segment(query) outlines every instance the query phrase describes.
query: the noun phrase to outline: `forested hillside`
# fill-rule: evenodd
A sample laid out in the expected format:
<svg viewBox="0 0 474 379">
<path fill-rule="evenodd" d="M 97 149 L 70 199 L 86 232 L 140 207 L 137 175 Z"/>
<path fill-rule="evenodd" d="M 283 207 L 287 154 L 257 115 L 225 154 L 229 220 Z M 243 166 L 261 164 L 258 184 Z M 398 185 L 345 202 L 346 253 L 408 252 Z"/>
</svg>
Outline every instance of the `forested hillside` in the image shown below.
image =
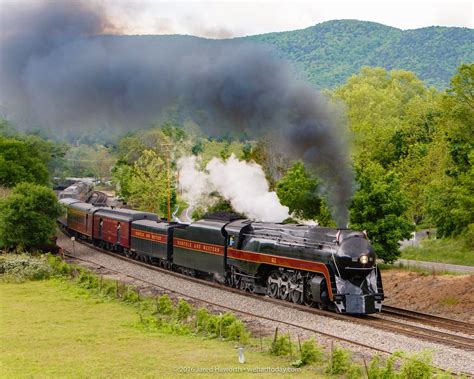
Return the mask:
<svg viewBox="0 0 474 379">
<path fill-rule="evenodd" d="M 252 40 L 265 42 L 275 46 L 284 58 L 294 61 L 313 84 L 319 88 L 332 88 L 342 84 L 353 74 L 357 73 L 362 66 L 381 67 L 388 69 L 402 69 L 414 72 L 429 85 L 442 89 L 448 86 L 450 77 L 454 74 L 456 67 L 463 63 L 470 63 L 474 61 L 474 30 L 466 28 L 448 27 L 432 27 L 410 30 L 403 30 L 376 23 L 352 20 L 336 20 L 322 23 L 306 29 L 247 37 Z"/>
</svg>

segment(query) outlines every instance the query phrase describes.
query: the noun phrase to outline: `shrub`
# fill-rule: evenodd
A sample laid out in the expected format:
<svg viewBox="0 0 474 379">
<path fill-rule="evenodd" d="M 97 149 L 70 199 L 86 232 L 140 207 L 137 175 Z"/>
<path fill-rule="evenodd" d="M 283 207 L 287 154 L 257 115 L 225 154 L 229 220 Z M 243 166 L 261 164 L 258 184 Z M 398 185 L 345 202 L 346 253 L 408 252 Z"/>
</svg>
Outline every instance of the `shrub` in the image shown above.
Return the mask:
<svg viewBox="0 0 474 379">
<path fill-rule="evenodd" d="M 360 366 L 356 364 L 351 364 L 348 369 L 346 374 L 346 378 L 349 379 L 358 379 L 363 377 L 362 372 L 362 370 Z"/>
<path fill-rule="evenodd" d="M 236 320 L 230 324 L 226 329 L 226 336 L 229 340 L 238 341 L 243 344 L 249 343 L 248 342 L 250 338 L 250 334 L 246 329 L 245 325 L 244 324 L 241 320 Z"/>
<path fill-rule="evenodd" d="M 196 313 L 196 328 L 198 332 L 202 332 L 206 330 L 208 321 L 211 316 L 211 315 L 207 309 L 202 307 L 201 309 L 200 307 Z"/>
<path fill-rule="evenodd" d="M 344 374 L 348 372 L 350 368 L 350 355 L 348 351 L 340 348 L 337 348 L 333 350 L 329 365 L 326 370 L 327 374 L 338 375 Z"/>
<path fill-rule="evenodd" d="M 80 269 L 79 272 L 78 282 L 81 287 L 88 289 L 93 289 L 98 288 L 98 283 L 99 285 L 98 279 L 95 275 L 91 273 L 84 269 Z"/>
<path fill-rule="evenodd" d="M 292 343 L 291 345 L 289 334 L 285 336 L 276 336 L 276 337 L 273 342 L 271 347 L 270 352 L 272 355 L 279 356 L 290 355 L 292 352 Z"/>
<path fill-rule="evenodd" d="M 184 299 L 180 299 L 177 306 L 177 316 L 178 320 L 183 321 L 188 319 L 188 318 L 192 313 L 193 309 L 191 305 L 186 301 Z"/>
<path fill-rule="evenodd" d="M 474 223 L 470 223 L 467 228 L 465 232 L 465 241 L 464 243 L 466 248 L 471 249 L 471 250 L 474 249 Z"/>
<path fill-rule="evenodd" d="M 140 299 L 135 287 L 131 286 L 127 286 L 126 289 L 125 293 L 122 299 L 124 301 L 130 303 L 136 303 L 140 301 Z"/>
<path fill-rule="evenodd" d="M 116 290 L 117 286 L 116 282 L 115 282 L 111 280 L 104 280 L 102 284 L 102 293 L 107 296 L 111 298 L 114 298 L 116 294 Z"/>
<path fill-rule="evenodd" d="M 309 339 L 309 340 L 304 341 L 302 345 L 301 346 L 301 361 L 303 365 L 309 364 L 317 362 L 321 362 L 323 359 L 323 351 L 319 348 L 317 346 L 314 340 L 313 339 Z"/>
<path fill-rule="evenodd" d="M 368 366 L 368 377 L 372 379 L 396 379 L 397 375 L 394 369 L 394 363 L 395 357 L 393 356 L 389 357 L 385 362 L 380 356 L 376 355 L 370 362 Z"/>
<path fill-rule="evenodd" d="M 221 317 L 216 315 L 210 315 L 207 321 L 206 330 L 207 333 L 211 336 L 217 337 L 219 335 L 220 331 L 220 327 Z"/>
<path fill-rule="evenodd" d="M 417 378 L 424 379 L 432 378 L 434 370 L 431 364 L 432 362 L 432 357 L 430 353 L 425 351 L 418 354 L 414 354 L 410 356 L 405 356 L 406 359 L 401 368 L 400 373 L 403 378 L 412 379 Z"/>
<path fill-rule="evenodd" d="M 158 300 L 157 308 L 157 312 L 160 314 L 164 315 L 168 315 L 168 316 L 172 314 L 174 310 L 172 302 L 168 295 L 164 294 L 165 295 L 160 296 Z"/>
<path fill-rule="evenodd" d="M 45 256 L 35 257 L 28 254 L 6 254 L 0 256 L 0 274 L 4 281 L 19 282 L 23 282 L 29 280 L 40 280 L 49 278 L 54 273 Z"/>
</svg>

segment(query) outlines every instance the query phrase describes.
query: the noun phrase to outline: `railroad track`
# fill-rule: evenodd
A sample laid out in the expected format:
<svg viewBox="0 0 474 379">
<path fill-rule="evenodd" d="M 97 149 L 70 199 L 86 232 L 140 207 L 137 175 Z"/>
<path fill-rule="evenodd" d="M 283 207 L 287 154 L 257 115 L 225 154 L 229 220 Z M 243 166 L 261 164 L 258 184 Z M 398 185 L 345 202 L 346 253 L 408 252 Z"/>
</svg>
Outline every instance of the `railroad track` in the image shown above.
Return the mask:
<svg viewBox="0 0 474 379">
<path fill-rule="evenodd" d="M 407 321 L 421 323 L 457 332 L 461 332 L 467 335 L 474 335 L 474 324 L 433 315 L 405 309 L 384 305 L 383 307 L 382 314 Z"/>
<path fill-rule="evenodd" d="M 241 290 L 200 279 L 192 277 L 145 263 L 110 251 L 99 248 L 89 243 L 81 241 L 81 243 L 97 251 L 127 262 L 145 267 L 152 270 L 193 282 L 256 299 L 262 301 L 313 314 L 334 319 L 355 323 L 422 340 L 438 344 L 448 345 L 454 347 L 467 351 L 474 351 L 474 338 L 472 338 L 442 331 L 426 328 L 422 326 L 407 324 L 405 321 L 411 311 L 396 309 L 398 308 L 388 307 L 392 315 L 398 311 L 401 321 L 385 319 L 377 316 L 361 316 L 357 317 L 350 315 L 346 315 L 313 308 L 280 300 L 241 291 Z M 423 317 L 439 324 L 435 325 L 441 328 L 442 319 L 445 325 L 450 325 L 450 329 L 446 327 L 442 327 L 443 329 L 463 333 L 465 329 L 459 329 L 453 330 L 454 326 L 457 321 L 420 313 L 417 319 L 416 323 L 423 323 Z M 316 330 L 293 324 L 287 324 L 287 325 L 318 333 L 327 337 L 333 338 L 353 344 L 386 353 L 390 353 L 382 350 L 354 341 L 323 333 Z M 235 312 L 251 316 L 285 324 L 285 322 L 262 316 L 243 312 L 237 309 L 233 309 L 216 304 L 211 303 L 201 299 L 195 299 L 216 307 L 226 308 Z M 168 291 L 173 292 L 186 297 L 193 298 L 185 294 L 182 294 L 170 288 L 162 288 Z M 470 328 L 471 333 L 473 325 L 468 323 L 463 323 L 463 328 Z M 144 282 L 146 282 L 140 278 L 133 278 Z M 127 274 L 120 273 L 129 277 L 134 277 Z M 72 258 L 82 259 L 71 255 Z M 150 283 L 150 285 L 160 287 Z"/>
</svg>

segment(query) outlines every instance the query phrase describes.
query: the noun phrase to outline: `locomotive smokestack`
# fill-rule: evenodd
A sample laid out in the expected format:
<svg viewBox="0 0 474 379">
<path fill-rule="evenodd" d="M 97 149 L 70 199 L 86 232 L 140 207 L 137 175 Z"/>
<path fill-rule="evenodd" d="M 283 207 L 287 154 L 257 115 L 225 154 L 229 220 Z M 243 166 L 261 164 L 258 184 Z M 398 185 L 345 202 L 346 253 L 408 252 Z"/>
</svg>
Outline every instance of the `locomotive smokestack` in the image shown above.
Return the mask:
<svg viewBox="0 0 474 379">
<path fill-rule="evenodd" d="M 143 127 L 155 122 L 171 107 L 178 107 L 180 117 L 193 117 L 210 135 L 245 134 L 252 138 L 271 138 L 274 148 L 285 153 L 291 158 L 304 160 L 308 167 L 322 178 L 339 225 L 347 225 L 347 206 L 352 193 L 353 175 L 345 135 L 345 128 L 338 109 L 330 105 L 327 99 L 308 84 L 295 78 L 293 67 L 277 58 L 275 52 L 267 47 L 237 40 L 215 41 L 183 36 L 116 36 L 103 34 L 117 30 L 106 17 L 103 9 L 88 2 L 55 2 L 37 5 L 25 4 L 18 9 L 4 5 L 0 27 L 0 102 L 16 122 L 36 127 L 74 131 L 88 127 L 92 128 L 125 130 L 132 127 Z"/>
</svg>

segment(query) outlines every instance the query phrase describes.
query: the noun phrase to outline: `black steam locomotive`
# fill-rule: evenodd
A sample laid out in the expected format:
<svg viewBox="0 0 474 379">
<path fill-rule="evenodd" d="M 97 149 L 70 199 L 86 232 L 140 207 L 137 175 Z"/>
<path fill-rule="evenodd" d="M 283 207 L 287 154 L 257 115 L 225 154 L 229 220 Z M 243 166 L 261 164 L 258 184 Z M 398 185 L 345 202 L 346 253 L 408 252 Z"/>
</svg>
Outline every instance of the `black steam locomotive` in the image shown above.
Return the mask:
<svg viewBox="0 0 474 379">
<path fill-rule="evenodd" d="M 208 279 L 246 291 L 262 294 L 275 298 L 322 308 L 330 308 L 342 313 L 367 314 L 381 311 L 384 296 L 381 277 L 376 262 L 376 257 L 365 233 L 353 231 L 303 225 L 286 225 L 251 221 L 226 214 L 209 215 L 189 225 L 160 220 L 155 214 L 131 210 L 96 207 L 73 199 L 60 200 L 67 207 L 67 216 L 59 221 L 61 227 L 70 234 L 106 249 L 119 252 L 153 264 L 189 275 Z"/>
</svg>

